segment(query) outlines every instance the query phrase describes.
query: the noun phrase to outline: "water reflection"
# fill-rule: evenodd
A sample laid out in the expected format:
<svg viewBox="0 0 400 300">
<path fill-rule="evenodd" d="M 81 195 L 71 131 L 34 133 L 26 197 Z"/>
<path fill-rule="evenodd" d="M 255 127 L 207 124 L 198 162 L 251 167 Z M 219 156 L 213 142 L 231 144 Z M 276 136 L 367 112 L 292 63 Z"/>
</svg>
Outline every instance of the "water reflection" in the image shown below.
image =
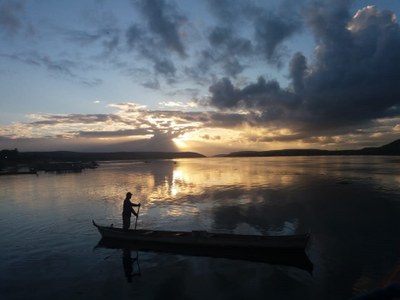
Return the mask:
<svg viewBox="0 0 400 300">
<path fill-rule="evenodd" d="M 318 158 L 308 161 L 302 158 L 294 161 L 290 165 L 282 161 L 259 160 L 251 164 L 234 164 L 229 161 L 186 162 L 180 160 L 173 168 L 168 185 L 159 190 L 156 198 L 151 192 L 148 201 L 149 209 L 147 213 L 152 217 L 151 208 L 167 202 L 195 205 L 200 208 L 192 211 L 178 205 L 167 209 L 168 213 L 159 210 L 160 219 L 178 217 L 181 223 L 174 225 L 195 227 L 201 225 L 196 218 L 200 218 L 215 231 L 238 232 L 246 224 L 245 230 L 249 232 L 259 232 L 263 234 L 279 234 L 312 232 L 314 239 L 309 253 L 316 266 L 315 273 L 320 279 L 324 288 L 323 294 L 335 295 L 339 298 L 344 295 L 357 294 L 373 288 L 397 262 L 400 251 L 400 243 L 395 237 L 400 235 L 399 206 L 395 200 L 399 194 L 398 181 L 398 171 L 390 165 L 382 165 L 378 158 L 359 158 L 341 160 L 337 159 Z M 336 280 L 345 274 L 347 279 L 341 282 Z M 162 222 L 162 226 L 171 225 Z"/>
<path fill-rule="evenodd" d="M 196 161 L 190 160 L 180 160 L 175 163 L 172 161 L 160 161 L 141 165 L 136 163 L 130 167 L 130 173 L 124 181 L 124 185 L 133 186 L 136 190 L 137 197 L 150 204 L 159 204 L 159 202 L 172 201 L 178 200 L 185 197 L 202 195 L 207 189 L 216 187 L 220 189 L 234 187 L 244 190 L 250 190 L 262 186 L 267 186 L 273 188 L 282 188 L 292 184 L 295 180 L 296 174 L 291 174 L 278 166 L 269 166 L 262 164 L 256 164 L 252 167 L 247 164 L 240 165 L 234 164 L 230 161 L 219 161 L 210 159 Z"/>
<path fill-rule="evenodd" d="M 125 276 L 127 280 L 127 282 L 132 282 L 132 278 L 135 276 L 141 276 L 141 274 L 139 262 L 139 253 L 137 250 L 135 258 L 132 258 L 132 252 L 130 248 L 125 247 L 121 250 L 123 251 L 122 260 L 123 267 Z M 134 266 L 136 266 L 137 270 L 138 271 L 134 271 Z"/>
<path fill-rule="evenodd" d="M 202 257 L 223 258 L 233 260 L 237 260 L 255 262 L 276 265 L 293 267 L 307 272 L 311 274 L 313 270 L 313 266 L 303 249 L 265 249 L 261 250 L 255 249 L 248 249 L 247 251 L 225 248 L 186 246 L 170 244 L 155 244 L 114 240 L 102 238 L 97 244 L 95 248 L 114 249 L 121 249 L 123 253 L 123 267 L 125 276 L 128 282 L 132 282 L 132 276 L 141 276 L 141 271 L 139 263 L 139 251 L 158 253 L 165 253 L 196 257 Z M 136 252 L 136 257 L 132 259 L 131 252 Z M 134 271 L 134 266 L 137 266 L 137 271 Z"/>
<path fill-rule="evenodd" d="M 210 292 L 223 297 L 242 295 L 244 299 L 247 291 L 253 291 L 253 297 L 288 299 L 347 299 L 388 285 L 399 280 L 399 276 L 390 276 L 398 267 L 400 256 L 400 187 L 399 158 L 371 157 L 292 157 L 294 158 L 188 159 L 142 162 L 104 163 L 97 169 L 75 174 L 52 175 L 44 174 L 37 177 L 2 177 L 0 183 L 0 221 L 1 241 L 0 291 L 9 296 L 14 292 L 23 299 L 19 286 L 35 289 L 38 283 L 54 282 L 53 277 L 61 278 L 63 282 L 84 282 L 93 277 L 93 270 L 105 270 L 95 279 L 104 281 L 104 274 L 112 274 L 113 266 L 100 264 L 88 250 L 99 240 L 90 223 L 91 218 L 121 227 L 121 209 L 123 198 L 127 191 L 133 191 L 133 201 L 142 203 L 138 227 L 171 230 L 201 230 L 268 235 L 311 232 L 313 236 L 306 253 L 314 264 L 313 279 L 296 274 L 296 281 L 286 274 L 277 273 L 276 268 L 266 265 L 226 262 L 222 260 L 196 260 L 177 257 L 173 264 L 166 264 L 162 272 L 152 268 L 152 284 L 148 284 L 150 300 L 156 295 L 163 296 L 158 286 L 178 288 L 187 291 L 196 289 L 199 269 L 204 270 L 202 280 L 207 282 Z M 137 272 L 134 252 L 126 252 L 127 275 Z M 167 256 L 151 256 L 153 266 L 159 266 Z M 119 256 L 114 267 L 121 271 L 121 260 Z M 53 294 L 63 294 L 66 289 L 58 290 Z M 171 286 L 171 277 L 179 282 Z M 133 262 L 131 272 L 128 262 Z M 299 297 L 299 289 L 305 295 Z M 19 277 L 24 272 L 26 279 Z M 171 276 L 171 269 L 177 272 Z M 239 278 L 243 285 L 237 285 Z M 235 276 L 237 269 L 242 271 Z"/>
</svg>

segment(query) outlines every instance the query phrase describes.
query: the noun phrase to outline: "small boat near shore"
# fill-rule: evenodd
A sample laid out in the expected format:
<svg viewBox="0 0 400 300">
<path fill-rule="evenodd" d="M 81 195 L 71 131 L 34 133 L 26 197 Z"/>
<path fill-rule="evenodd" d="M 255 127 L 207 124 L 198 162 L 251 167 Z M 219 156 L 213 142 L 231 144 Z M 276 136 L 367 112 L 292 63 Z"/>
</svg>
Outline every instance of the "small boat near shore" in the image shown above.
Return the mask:
<svg viewBox="0 0 400 300">
<path fill-rule="evenodd" d="M 305 253 L 305 249 L 309 239 L 309 235 L 273 236 L 249 235 L 243 235 L 219 233 L 212 233 L 205 231 L 169 231 L 137 229 L 123 230 L 123 229 L 110 226 L 101 226 L 97 224 L 92 220 L 93 224 L 98 230 L 102 237 L 97 247 L 114 248 L 128 248 L 134 250 L 164 252 L 187 255 L 198 256 L 205 256 L 245 260 L 293 266 L 312 272 L 312 264 Z"/>
</svg>

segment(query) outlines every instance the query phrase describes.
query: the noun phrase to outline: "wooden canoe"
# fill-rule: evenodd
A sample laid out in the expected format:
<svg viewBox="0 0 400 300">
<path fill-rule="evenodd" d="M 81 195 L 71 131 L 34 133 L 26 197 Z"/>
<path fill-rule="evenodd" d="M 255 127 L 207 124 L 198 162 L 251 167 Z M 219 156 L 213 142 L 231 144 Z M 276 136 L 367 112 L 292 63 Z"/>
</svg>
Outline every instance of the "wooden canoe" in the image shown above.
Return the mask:
<svg viewBox="0 0 400 300">
<path fill-rule="evenodd" d="M 296 266 L 311 271 L 312 269 L 312 264 L 304 252 L 309 239 L 309 235 L 273 236 L 249 235 L 243 235 L 219 233 L 212 233 L 205 231 L 172 231 L 150 230 L 136 229 L 124 230 L 120 228 L 101 226 L 92 221 L 94 226 L 98 229 L 103 239 L 99 242 L 99 247 L 114 248 L 129 248 L 133 250 L 166 252 L 186 255 L 218 257 L 234 259 L 238 259 L 270 263 Z"/>
</svg>

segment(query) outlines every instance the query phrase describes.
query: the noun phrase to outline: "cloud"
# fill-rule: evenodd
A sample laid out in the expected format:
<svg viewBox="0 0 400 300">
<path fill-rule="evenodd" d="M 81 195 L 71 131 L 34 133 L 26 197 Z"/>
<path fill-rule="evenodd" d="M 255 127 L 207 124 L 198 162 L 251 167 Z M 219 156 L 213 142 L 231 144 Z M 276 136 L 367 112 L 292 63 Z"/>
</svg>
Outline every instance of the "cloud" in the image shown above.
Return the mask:
<svg viewBox="0 0 400 300">
<path fill-rule="evenodd" d="M 244 71 L 246 67 L 245 62 L 260 58 L 267 61 L 268 63 L 280 66 L 284 55 L 287 51 L 283 44 L 287 40 L 302 29 L 302 24 L 299 12 L 301 6 L 292 2 L 288 5 L 287 1 L 282 2 L 276 7 L 271 7 L 265 4 L 257 4 L 253 2 L 233 1 L 210 1 L 207 2 L 211 13 L 216 17 L 218 24 L 210 29 L 209 40 L 210 48 L 203 51 L 203 62 L 220 63 L 225 71 L 225 75 L 235 77 Z M 250 28 L 252 32 L 248 30 L 245 31 L 241 28 Z"/>
<path fill-rule="evenodd" d="M 50 56 L 45 54 L 41 54 L 35 51 L 30 52 L 9 54 L 0 53 L 0 57 L 16 61 L 27 64 L 32 66 L 45 68 L 47 70 L 53 75 L 62 77 L 69 80 L 75 81 L 87 86 L 94 86 L 102 84 L 102 80 L 98 78 L 86 78 L 79 74 L 84 69 L 88 68 L 88 64 L 66 58 L 60 59 L 54 58 Z"/>
<path fill-rule="evenodd" d="M 169 84 L 174 83 L 178 70 L 175 58 L 172 54 L 176 54 L 181 60 L 187 57 L 185 46 L 180 33 L 182 27 L 187 21 L 185 16 L 179 12 L 176 6 L 163 0 L 158 0 L 144 1 L 131 1 L 141 14 L 144 19 L 145 23 L 134 23 L 126 30 L 125 37 L 128 48 L 139 55 L 139 57 L 144 58 L 152 63 L 153 71 L 150 78 L 144 81 L 142 85 L 151 89 L 160 89 L 161 87 L 158 77 L 160 76 L 166 79 Z"/>
<path fill-rule="evenodd" d="M 229 23 L 233 21 L 237 21 L 243 16 L 240 14 L 237 12 L 243 12 L 244 5 L 249 5 L 243 3 L 245 2 L 238 0 L 206 0 L 211 13 L 222 23 Z"/>
<path fill-rule="evenodd" d="M 158 79 L 152 79 L 154 80 L 149 80 L 145 82 L 142 83 L 142 87 L 143 86 L 150 89 L 156 90 L 160 90 L 161 87 L 160 83 Z"/>
<path fill-rule="evenodd" d="M 0 139 L 4 148 L 16 147 L 25 151 L 30 150 L 55 150 L 62 149 L 66 150 L 95 151 L 178 151 L 172 140 L 183 133 L 196 127 L 200 123 L 192 118 L 191 114 L 186 118 L 185 113 L 169 111 L 151 111 L 140 105 L 133 103 L 117 103 L 110 106 L 118 110 L 112 114 L 68 114 L 64 115 L 36 114 L 27 116 L 32 122 L 18 122 L 0 128 Z"/>
<path fill-rule="evenodd" d="M 116 115 L 108 114 L 76 114 L 62 115 L 40 114 L 42 115 L 36 114 L 32 114 L 27 116 L 35 121 L 30 124 L 41 125 L 45 125 L 68 124 L 100 124 L 110 122 L 118 122 L 122 121 L 121 117 Z"/>
<path fill-rule="evenodd" d="M 184 110 L 190 110 L 196 108 L 198 106 L 196 102 L 189 102 L 171 101 L 164 101 L 159 103 L 160 106 L 164 106 L 164 107 L 177 109 Z"/>
<path fill-rule="evenodd" d="M 130 26 L 126 33 L 126 38 L 128 47 L 132 50 L 136 51 L 143 57 L 149 60 L 153 63 L 153 74 L 159 74 L 168 78 L 173 78 L 176 73 L 176 69 L 175 65 L 172 60 L 168 56 L 168 54 L 159 50 L 164 48 L 162 44 L 158 41 L 152 38 L 146 30 L 135 24 Z M 147 87 L 153 88 L 153 84 Z"/>
<path fill-rule="evenodd" d="M 120 130 L 110 131 L 82 131 L 78 133 L 78 136 L 82 137 L 93 138 L 104 138 L 119 137 L 140 136 L 151 135 L 155 133 L 151 130 L 143 128 L 137 128 L 135 129 Z"/>
<path fill-rule="evenodd" d="M 302 25 L 300 21 L 294 18 L 290 18 L 282 14 L 265 13 L 258 17 L 255 22 L 255 33 L 256 41 L 257 45 L 266 58 L 270 63 L 279 63 L 282 55 L 279 47 L 281 46 L 284 41 L 300 30 Z"/>
<path fill-rule="evenodd" d="M 210 85 L 208 104 L 220 109 L 239 110 L 247 110 L 255 113 L 254 124 L 274 125 L 283 124 L 301 134 L 308 132 L 310 136 L 318 132 L 351 131 L 358 127 L 367 125 L 379 118 L 398 116 L 400 111 L 400 92 L 397 86 L 400 73 L 400 29 L 394 14 L 389 11 L 380 11 L 376 7 L 370 6 L 360 10 L 352 17 L 348 13 L 347 3 L 341 1 L 332 6 L 313 6 L 306 14 L 307 23 L 314 33 L 316 44 L 313 60 L 309 61 L 301 52 L 293 55 L 289 65 L 290 86 L 283 88 L 274 80 L 267 80 L 261 76 L 256 82 L 243 87 L 235 86 L 229 78 L 223 78 Z"/>
<path fill-rule="evenodd" d="M 274 122 L 266 121 L 264 114 L 259 112 L 211 111 L 177 111 L 149 110 L 142 106 L 134 103 L 118 103 L 109 106 L 117 110 L 111 114 L 77 114 L 59 115 L 39 114 L 26 116 L 33 121 L 16 123 L 0 128 L 0 139 L 3 148 L 18 148 L 23 151 L 38 150 L 107 151 L 177 151 L 173 139 L 181 140 L 187 145 L 179 150 L 196 151 L 208 155 L 216 154 L 220 151 L 227 152 L 242 150 L 259 150 L 300 147 L 337 148 L 338 143 L 342 144 L 341 148 L 354 148 L 377 145 L 377 141 L 382 144 L 392 141 L 398 137 L 400 118 L 382 119 L 373 121 L 374 125 L 367 128 L 357 127 L 350 131 L 346 128 L 331 128 L 328 132 L 318 128 L 311 131 L 291 129 L 291 122 Z"/>
<path fill-rule="evenodd" d="M 102 85 L 102 79 L 83 75 L 102 67 L 111 67 L 125 76 L 134 76 L 143 87 L 162 91 L 165 83 L 171 87 L 182 81 L 193 80 L 200 86 L 210 83 L 210 78 L 222 72 L 226 76 L 236 78 L 261 58 L 268 58 L 269 62 L 276 63 L 275 58 L 281 58 L 280 50 L 285 47 L 280 47 L 296 30 L 292 30 L 292 25 L 299 25 L 294 21 L 296 14 L 286 9 L 281 9 L 273 14 L 269 12 L 270 8 L 243 1 L 208 1 L 209 12 L 215 17 L 216 24 L 206 25 L 197 23 L 197 18 L 183 10 L 185 6 L 180 7 L 172 1 L 160 0 L 132 0 L 131 22 L 116 18 L 114 10 L 107 10 L 104 4 L 83 12 L 86 26 L 82 28 L 55 24 L 48 19 L 36 24 L 39 31 L 32 49 L 20 53 L 4 54 L 22 62 L 44 68 L 50 72 L 69 80 L 74 80 L 88 86 Z M 5 1 L 2 5 L 4 15 L 2 20 L 7 24 L 8 31 L 18 31 L 28 24 L 29 16 L 25 16 L 25 1 Z M 44 48 L 45 43 L 55 40 L 64 44 L 62 56 Z M 269 48 L 267 57 L 265 47 Z M 139 69 L 145 70 L 138 74 Z M 45 35 L 47 40 L 41 40 Z"/>
<path fill-rule="evenodd" d="M 116 112 L 109 114 L 66 114 L 62 115 L 42 114 L 32 114 L 25 117 L 32 120 L 29 122 L 19 122 L 6 126 L 0 128 L 0 136 L 11 138 L 35 138 L 45 136 L 54 138 L 59 137 L 111 138 L 156 135 L 168 135 L 172 138 L 175 137 L 189 129 L 192 129 L 200 124 L 198 117 L 194 117 L 198 113 L 186 113 L 179 111 L 167 111 L 147 110 L 144 106 L 133 103 L 117 103 L 108 106 L 118 109 Z"/>
<path fill-rule="evenodd" d="M 67 38 L 68 39 L 84 47 L 87 46 L 101 46 L 98 48 L 102 49 L 102 53 L 99 56 L 103 58 L 108 56 L 114 52 L 114 51 L 119 50 L 121 43 L 121 34 L 119 29 L 114 27 L 108 26 L 110 27 L 103 27 L 93 31 L 75 30 L 59 30 L 64 33 Z"/>
<path fill-rule="evenodd" d="M 16 34 L 24 28 L 26 24 L 25 23 L 26 18 L 25 13 L 25 1 L 17 1 L 5 0 L 0 3 L 0 31 L 7 35 L 11 36 Z"/>
<path fill-rule="evenodd" d="M 241 89 L 233 86 L 232 82 L 227 78 L 223 78 L 210 86 L 209 90 L 211 94 L 209 101 L 210 105 L 215 106 L 221 109 L 227 108 L 230 109 L 240 108 L 254 110 L 261 110 L 265 113 L 277 112 L 294 105 L 294 94 L 286 90 L 281 88 L 278 82 L 274 80 L 266 81 L 263 77 L 259 77 L 258 81 Z"/>
<path fill-rule="evenodd" d="M 316 64 L 308 66 L 309 74 L 304 79 L 306 95 L 305 100 L 309 111 L 315 115 L 331 120 L 360 122 L 387 116 L 392 108 L 400 105 L 400 93 L 397 88 L 397 79 L 400 75 L 400 52 L 396 50 L 400 45 L 400 28 L 393 13 L 388 11 L 382 12 L 375 7 L 367 7 L 357 12 L 353 18 L 341 20 L 345 13 L 340 11 L 334 12 L 334 16 L 338 15 L 339 21 L 335 23 L 335 30 L 328 26 L 320 26 L 316 33 L 318 42 L 315 54 Z M 317 11 L 315 19 L 329 18 L 325 18 L 326 12 Z M 315 26 L 313 20 L 310 26 Z"/>
<path fill-rule="evenodd" d="M 242 73 L 245 67 L 241 62 L 241 58 L 251 56 L 253 51 L 253 46 L 251 40 L 235 35 L 233 28 L 216 26 L 209 32 L 208 41 L 210 45 L 209 49 L 203 51 L 201 65 L 206 64 L 206 65 L 217 64 L 221 65 L 225 73 L 230 76 L 235 77 L 239 74 Z"/>
<path fill-rule="evenodd" d="M 282 1 L 274 2 L 224 1 L 208 1 L 207 21 L 199 24 L 197 17 L 179 9 L 174 2 L 161 0 L 133 1 L 131 19 L 127 20 L 105 17 L 104 7 L 99 10 L 100 19 L 84 28 L 46 28 L 37 35 L 31 49 L 0 54 L 1 58 L 17 61 L 47 70 L 53 76 L 91 86 L 102 84 L 102 79 L 90 77 L 89 72 L 110 67 L 124 76 L 134 77 L 134 82 L 164 94 L 172 100 L 158 101 L 165 110 L 150 110 L 132 103 L 121 103 L 110 106 L 117 111 L 110 114 L 31 115 L 33 121 L 11 125 L 0 132 L 5 138 L 37 137 L 41 134 L 49 137 L 122 138 L 142 132 L 165 135 L 171 137 L 205 128 L 216 131 L 201 134 L 205 137 L 219 136 L 218 129 L 243 130 L 242 138 L 259 142 L 300 140 L 309 142 L 346 140 L 345 136 L 368 137 L 398 133 L 398 124 L 382 126 L 382 122 L 387 119 L 396 120 L 400 113 L 400 93 L 397 85 L 400 74 L 400 29 L 395 15 L 390 11 L 368 6 L 350 15 L 351 1 Z M 29 16 L 25 19 L 25 1 L 3 1 L 0 5 L 0 31 L 4 34 L 18 34 L 27 30 Z M 315 45 L 313 54 L 289 50 L 290 40 L 303 30 L 313 34 Z M 39 39 L 49 33 L 49 44 L 55 41 L 65 43 L 61 53 L 48 52 Z M 271 65 L 285 66 L 288 84 L 283 84 L 279 78 L 274 80 L 276 68 L 270 69 Z M 196 99 L 197 104 L 206 103 L 206 107 L 198 108 L 182 102 L 183 98 Z M 209 95 L 204 96 L 204 86 L 209 87 Z M 258 133 L 250 134 L 251 128 Z M 168 83 L 168 91 L 163 90 Z"/>
<path fill-rule="evenodd" d="M 141 1 L 133 1 L 140 9 L 146 19 L 148 27 L 155 36 L 158 37 L 167 48 L 171 49 L 177 53 L 182 57 L 186 56 L 185 52 L 185 48 L 181 40 L 179 29 L 182 23 L 186 21 L 186 18 L 181 14 L 180 14 L 175 6 L 163 0 L 139 0 Z"/>
</svg>

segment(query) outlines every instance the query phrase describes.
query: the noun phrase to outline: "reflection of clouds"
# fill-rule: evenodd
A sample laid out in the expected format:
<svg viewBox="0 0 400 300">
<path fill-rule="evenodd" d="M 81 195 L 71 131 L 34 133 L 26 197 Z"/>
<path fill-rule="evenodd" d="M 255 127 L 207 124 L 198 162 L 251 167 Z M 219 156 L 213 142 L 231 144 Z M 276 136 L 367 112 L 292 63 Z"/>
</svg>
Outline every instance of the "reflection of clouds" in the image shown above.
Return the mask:
<svg viewBox="0 0 400 300">
<path fill-rule="evenodd" d="M 282 225 L 281 226 L 277 226 L 271 227 L 268 231 L 269 235 L 290 235 L 295 234 L 298 226 L 298 219 L 296 219 L 292 220 L 284 221 Z"/>
<path fill-rule="evenodd" d="M 163 215 L 169 217 L 179 217 L 185 215 L 194 215 L 199 213 L 199 209 L 195 207 L 190 207 L 178 205 L 172 205 L 168 206 L 168 205 L 164 207 L 163 211 L 164 211 Z"/>
<path fill-rule="evenodd" d="M 334 177 L 324 178 L 313 176 L 309 178 L 304 177 L 299 183 L 302 187 L 301 192 L 293 188 L 274 190 L 268 188 L 249 191 L 244 190 L 239 187 L 236 191 L 238 198 L 249 198 L 249 194 L 253 194 L 255 199 L 262 197 L 266 201 L 242 204 L 235 203 L 233 191 L 219 191 L 218 198 L 214 198 L 210 201 L 219 201 L 220 205 L 213 206 L 213 229 L 225 230 L 235 232 L 242 224 L 246 224 L 245 230 L 252 234 L 253 229 L 259 229 L 262 234 L 272 234 L 276 235 L 311 232 L 313 237 L 308 252 L 315 265 L 314 276 L 325 290 L 323 294 L 336 295 L 339 300 L 345 295 L 351 294 L 356 285 L 360 288 L 359 281 L 362 277 L 364 291 L 375 287 L 398 260 L 400 246 L 396 238 L 399 234 L 400 226 L 398 216 L 400 212 L 397 204 L 393 200 L 396 195 L 378 188 L 374 183 L 357 181 L 347 185 L 338 184 Z M 340 283 L 336 282 L 337 278 L 342 278 L 344 273 L 346 279 Z M 223 199 L 227 200 L 222 204 Z"/>
<path fill-rule="evenodd" d="M 249 167 L 246 163 L 242 166 L 235 164 L 229 159 L 216 160 L 210 159 L 201 159 L 199 160 L 179 160 L 176 164 L 167 161 L 163 162 L 153 162 L 154 167 L 150 164 L 146 165 L 150 172 L 146 183 L 147 189 L 142 192 L 148 197 L 147 204 L 156 205 L 170 201 L 178 203 L 188 200 L 196 201 L 197 198 L 200 202 L 203 195 L 211 195 L 217 202 L 219 197 L 224 196 L 220 199 L 223 199 L 230 193 L 236 204 L 243 204 L 264 201 L 265 199 L 257 195 L 243 193 L 238 195 L 237 190 L 238 188 L 250 191 L 259 188 L 269 187 L 273 189 L 280 189 L 292 185 L 298 176 L 279 171 L 273 166 L 263 164 L 253 167 Z M 225 195 L 220 195 L 221 190 Z"/>
<path fill-rule="evenodd" d="M 262 233 L 256 228 L 246 223 L 241 223 L 236 226 L 236 228 L 232 231 L 236 234 L 247 234 L 258 235 L 262 235 Z"/>
<path fill-rule="evenodd" d="M 179 179 L 181 188 L 186 189 L 190 188 L 192 192 L 196 193 L 196 189 L 203 189 L 216 186 L 228 188 L 239 186 L 243 188 L 250 189 L 263 186 L 268 186 L 276 188 L 292 184 L 295 179 L 294 175 L 288 172 L 282 171 L 281 166 L 268 165 L 260 160 L 260 164 L 249 164 L 245 163 L 241 164 L 234 163 L 235 159 L 214 159 L 210 158 L 190 162 L 190 164 L 183 161 L 178 164 L 176 170 L 177 182 Z"/>
<path fill-rule="evenodd" d="M 233 232 L 241 234 L 255 234 L 276 235 L 312 232 L 312 240 L 307 250 L 315 266 L 313 274 L 325 294 L 333 295 L 337 298 L 374 287 L 388 272 L 398 260 L 399 244 L 395 237 L 400 234 L 399 209 L 394 200 L 398 192 L 398 171 L 394 163 L 383 158 L 366 157 L 330 158 L 304 158 L 276 158 L 232 159 L 219 158 L 201 159 L 184 159 L 172 161 L 153 161 L 149 163 L 121 164 L 120 168 L 112 169 L 113 175 L 104 176 L 105 190 L 115 198 L 115 215 L 120 216 L 122 200 L 120 196 L 127 187 L 135 188 L 134 201 L 139 198 L 143 205 L 139 221 L 140 227 L 176 230 L 206 230 L 218 232 Z M 111 189 L 108 182 L 111 177 L 119 185 Z M 338 282 L 344 273 L 347 280 Z M 340 184 L 344 178 L 348 184 Z"/>
<path fill-rule="evenodd" d="M 102 167 L 90 174 L 103 174 L 104 188 L 98 191 L 99 198 L 105 195 L 114 202 L 115 212 L 110 213 L 120 218 L 123 193 L 128 187 L 134 189 L 134 201 L 139 198 L 143 204 L 140 211 L 139 228 L 150 228 L 170 230 L 206 230 L 218 232 L 234 232 L 240 234 L 255 234 L 274 235 L 311 232 L 312 237 L 306 252 L 314 264 L 313 279 L 320 288 L 321 295 L 316 295 L 315 299 L 325 299 L 324 294 L 336 299 L 348 299 L 352 295 L 378 286 L 398 262 L 400 246 L 397 238 L 400 234 L 400 208 L 397 200 L 399 192 L 399 171 L 397 158 L 373 157 L 290 157 L 280 158 L 239 158 L 179 159 L 174 162 L 161 160 L 148 163 L 122 163 L 116 166 Z M 96 181 L 95 187 L 102 185 Z M 341 184 L 345 178 L 346 184 Z"/>
</svg>

